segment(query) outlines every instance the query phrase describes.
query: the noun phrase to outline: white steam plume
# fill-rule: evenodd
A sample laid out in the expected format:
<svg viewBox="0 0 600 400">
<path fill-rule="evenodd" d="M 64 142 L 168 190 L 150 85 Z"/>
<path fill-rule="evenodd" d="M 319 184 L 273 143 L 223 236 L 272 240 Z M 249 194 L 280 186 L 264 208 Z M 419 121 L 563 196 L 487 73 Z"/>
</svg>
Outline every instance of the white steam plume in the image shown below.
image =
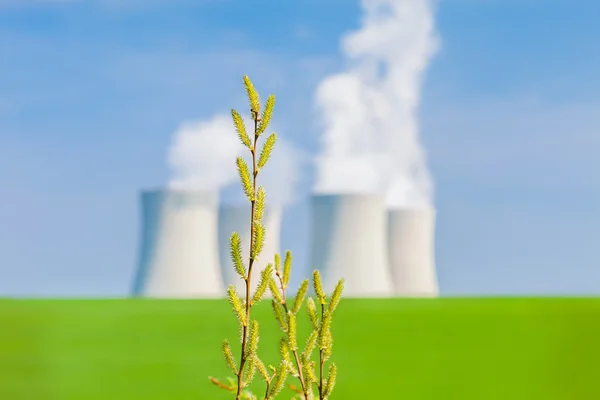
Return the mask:
<svg viewBox="0 0 600 400">
<path fill-rule="evenodd" d="M 170 189 L 185 190 L 218 190 L 236 179 L 235 158 L 242 151 L 242 146 L 235 133 L 231 117 L 227 115 L 217 115 L 207 121 L 188 122 L 181 124 L 173 136 L 173 141 L 168 153 L 167 161 L 172 173 L 169 185 Z"/>
<path fill-rule="evenodd" d="M 438 47 L 438 40 L 434 29 L 433 10 L 429 0 L 362 0 L 363 13 L 361 28 L 343 37 L 343 51 L 349 66 L 346 71 L 323 79 L 317 90 L 316 103 L 323 124 L 322 149 L 317 159 L 317 179 L 315 191 L 322 193 L 362 192 L 386 194 L 389 207 L 426 207 L 432 204 L 433 188 L 424 153 L 418 137 L 417 112 L 424 72 Z"/>
<path fill-rule="evenodd" d="M 241 187 L 238 183 L 239 179 L 235 161 L 236 157 L 241 155 L 251 166 L 248 151 L 239 141 L 230 115 L 216 115 L 210 120 L 182 124 L 174 134 L 172 145 L 168 153 L 168 163 L 172 173 L 169 187 L 178 190 L 219 190 L 231 184 L 239 186 L 239 199 L 244 199 Z M 294 193 L 300 177 L 301 164 L 304 160 L 303 154 L 278 134 L 278 139 L 268 163 L 259 176 L 259 185 L 263 185 L 267 190 L 267 200 L 270 205 L 283 206 L 293 201 Z M 261 136 L 258 147 L 259 152 L 269 133 L 274 131 L 270 129 Z M 251 133 L 254 122 L 249 119 L 245 119 L 247 130 Z"/>
</svg>

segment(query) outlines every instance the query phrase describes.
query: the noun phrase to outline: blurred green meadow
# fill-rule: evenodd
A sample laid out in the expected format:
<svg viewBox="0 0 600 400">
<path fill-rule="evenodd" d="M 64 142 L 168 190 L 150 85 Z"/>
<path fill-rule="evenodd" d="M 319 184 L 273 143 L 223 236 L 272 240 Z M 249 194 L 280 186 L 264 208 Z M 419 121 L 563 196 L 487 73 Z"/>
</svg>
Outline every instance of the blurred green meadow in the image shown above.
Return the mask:
<svg viewBox="0 0 600 400">
<path fill-rule="evenodd" d="M 498 399 L 588 400 L 600 399 L 600 299 L 482 298 L 450 299 L 407 299 L 373 300 L 343 299 L 333 323 L 334 359 L 338 365 L 338 381 L 332 399 L 487 400 Z M 0 300 L 0 399 L 73 400 L 142 400 L 233 399 L 228 394 L 209 383 L 208 375 L 224 378 L 228 375 L 220 351 L 222 339 L 227 338 L 237 344 L 237 322 L 226 300 L 173 301 L 128 299 L 124 300 Z M 279 332 L 267 300 L 253 311 L 261 323 L 260 353 L 265 362 L 277 364 Z M 277 398 L 289 399 L 293 393 L 287 392 Z M 304 320 L 304 328 L 309 324 L 303 308 Z"/>
</svg>

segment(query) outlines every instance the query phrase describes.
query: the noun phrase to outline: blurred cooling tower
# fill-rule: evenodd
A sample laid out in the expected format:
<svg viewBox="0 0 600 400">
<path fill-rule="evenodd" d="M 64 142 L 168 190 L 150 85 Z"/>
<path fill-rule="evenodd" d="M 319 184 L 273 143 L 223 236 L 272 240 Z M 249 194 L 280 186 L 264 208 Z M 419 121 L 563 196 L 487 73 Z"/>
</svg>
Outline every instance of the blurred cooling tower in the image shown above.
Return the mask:
<svg viewBox="0 0 600 400">
<path fill-rule="evenodd" d="M 222 205 L 219 210 L 219 248 L 220 262 L 222 269 L 222 275 L 225 285 L 234 284 L 240 294 L 245 293 L 245 281 L 235 272 L 230 254 L 230 238 L 233 231 L 238 232 L 242 242 L 242 253 L 244 264 L 248 266 L 250 239 L 250 219 L 251 207 L 249 203 L 243 206 Z M 264 247 L 253 267 L 251 282 L 252 290 L 258 285 L 260 278 L 260 272 L 269 263 L 274 263 L 274 254 L 278 253 L 284 258 L 280 251 L 280 235 L 282 215 L 282 210 L 278 207 L 271 208 L 266 206 L 263 222 L 266 229 Z M 268 290 L 266 297 L 271 294 Z"/>
<path fill-rule="evenodd" d="M 403 297 L 435 297 L 439 294 L 435 268 L 434 253 L 435 216 L 435 210 L 412 210 L 399 209 L 388 211 L 388 243 L 390 263 L 396 296 Z"/>
<path fill-rule="evenodd" d="M 324 289 L 330 293 L 339 279 L 345 279 L 344 294 L 349 297 L 386 297 L 394 295 L 388 260 L 386 232 L 386 220 L 387 212 L 384 199 L 374 195 L 344 194 L 342 195 L 317 195 L 312 197 L 312 223 L 311 270 L 316 268 L 322 271 L 324 282 Z"/>
<path fill-rule="evenodd" d="M 168 298 L 184 298 L 193 297 L 200 298 L 223 297 L 224 293 L 219 262 L 217 237 L 218 193 L 158 190 L 141 193 L 142 224 L 141 229 L 141 244 L 138 269 L 133 288 L 134 295 L 147 297 Z"/>
</svg>

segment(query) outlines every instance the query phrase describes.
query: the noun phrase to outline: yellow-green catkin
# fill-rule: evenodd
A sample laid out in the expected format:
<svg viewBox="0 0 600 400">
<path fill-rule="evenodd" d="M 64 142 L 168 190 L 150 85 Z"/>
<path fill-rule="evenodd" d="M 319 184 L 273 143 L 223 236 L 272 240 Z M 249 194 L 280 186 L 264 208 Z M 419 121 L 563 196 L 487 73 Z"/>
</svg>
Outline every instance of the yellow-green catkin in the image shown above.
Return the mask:
<svg viewBox="0 0 600 400">
<path fill-rule="evenodd" d="M 258 168 L 261 169 L 264 167 L 270 156 L 272 152 L 275 145 L 277 138 L 277 133 L 273 133 L 268 136 L 261 150 L 258 162 Z"/>
<path fill-rule="evenodd" d="M 280 290 L 277 286 L 277 283 L 273 277 L 271 277 L 269 281 L 269 287 L 274 299 L 280 304 L 281 304 L 285 303 Z"/>
<path fill-rule="evenodd" d="M 275 317 L 283 332 L 287 332 L 287 324 L 286 324 L 283 312 L 283 308 L 280 303 L 279 303 L 274 300 L 271 301 L 273 310 Z"/>
<path fill-rule="evenodd" d="M 319 347 L 321 350 L 325 350 L 327 346 L 328 340 L 328 336 L 330 332 L 331 322 L 331 314 L 326 313 L 321 322 L 319 333 Z"/>
<path fill-rule="evenodd" d="M 301 284 L 294 300 L 294 303 L 292 309 L 292 311 L 295 315 L 300 310 L 308 289 L 309 282 L 306 278 Z"/>
<path fill-rule="evenodd" d="M 235 128 L 239 138 L 243 145 L 249 149 L 252 149 L 252 145 L 249 137 L 247 133 L 245 125 L 241 116 L 236 110 L 232 109 L 231 113 Z"/>
<path fill-rule="evenodd" d="M 261 117 L 261 121 L 256 134 L 260 135 L 265 132 L 268 127 L 271 120 L 272 115 L 275 103 L 275 95 L 273 94 L 267 98 L 267 100 L 265 104 L 265 108 Z"/>
<path fill-rule="evenodd" d="M 311 384 L 316 383 L 319 381 L 318 380 L 315 373 L 315 365 L 316 365 L 314 361 L 310 361 L 304 364 L 303 365 L 303 373 L 304 375 L 310 383 Z"/>
<path fill-rule="evenodd" d="M 326 296 L 323 290 L 322 286 L 322 282 L 320 273 L 317 269 L 313 273 L 313 284 L 315 292 L 316 295 L 320 303 L 320 304 L 324 305 L 326 302 Z"/>
<path fill-rule="evenodd" d="M 239 176 L 243 187 L 244 192 L 248 200 L 251 201 L 254 199 L 254 194 L 250 174 L 249 168 L 245 161 L 244 161 L 242 157 L 237 157 L 236 162 L 237 167 Z"/>
<path fill-rule="evenodd" d="M 241 325 L 246 326 L 247 323 L 246 318 L 245 309 L 243 303 L 238 294 L 234 285 L 229 285 L 227 295 L 228 295 L 228 299 Z"/>
<path fill-rule="evenodd" d="M 258 348 L 259 336 L 259 324 L 257 320 L 252 320 L 250 327 L 248 342 L 246 348 L 246 357 L 248 358 L 256 354 Z"/>
<path fill-rule="evenodd" d="M 230 370 L 235 374 L 237 374 L 237 368 L 235 360 L 228 340 L 224 340 L 223 342 L 222 349 L 224 357 L 226 361 L 226 363 Z"/>
<path fill-rule="evenodd" d="M 296 315 L 290 311 L 289 313 L 288 311 L 288 338 L 291 350 L 293 351 L 297 350 L 296 328 Z"/>
<path fill-rule="evenodd" d="M 315 348 L 317 343 L 318 337 L 318 331 L 314 330 L 315 331 L 312 331 L 308 338 L 307 337 L 306 344 L 304 350 L 301 355 L 302 361 L 305 362 L 310 359 Z"/>
<path fill-rule="evenodd" d="M 256 357 L 251 355 L 248 359 L 248 361 L 245 366 L 245 379 L 243 382 L 243 387 L 245 387 L 251 383 L 255 375 L 257 368 L 256 361 Z"/>
<path fill-rule="evenodd" d="M 268 373 L 267 369 L 262 361 L 257 357 L 256 358 L 256 367 L 264 381 L 267 382 L 269 381 L 270 377 Z"/>
<path fill-rule="evenodd" d="M 328 305 L 328 312 L 333 313 L 336 309 L 340 302 L 344 284 L 344 280 L 342 278 L 337 284 L 332 294 L 330 301 Z"/>
<path fill-rule="evenodd" d="M 272 398 L 279 394 L 284 387 L 285 381 L 288 375 L 288 367 L 285 362 L 282 361 L 277 371 L 277 374 L 274 381 L 272 386 L 269 392 L 269 397 Z"/>
<path fill-rule="evenodd" d="M 283 337 L 280 341 L 280 354 L 281 360 L 287 362 L 287 363 L 291 363 L 290 353 L 290 349 L 288 341 L 286 341 Z"/>
<path fill-rule="evenodd" d="M 337 372 L 337 368 L 335 363 L 332 363 L 330 366 L 328 375 L 326 383 L 324 389 L 324 395 L 326 398 L 330 396 L 332 392 L 336 382 Z"/>
<path fill-rule="evenodd" d="M 258 190 L 257 188 L 257 193 L 255 205 L 255 211 L 254 220 L 259 222 L 263 221 L 266 202 L 266 193 L 263 186 L 259 186 Z"/>
<path fill-rule="evenodd" d="M 259 222 L 255 221 L 254 226 L 254 234 L 253 245 L 252 249 L 251 254 L 252 259 L 256 261 L 262 250 L 264 246 L 265 234 L 265 228 L 263 224 Z"/>
<path fill-rule="evenodd" d="M 274 256 L 275 271 L 279 273 L 280 271 L 281 273 L 281 268 L 280 255 L 276 253 Z"/>
<path fill-rule="evenodd" d="M 262 300 L 267 290 L 269 282 L 272 276 L 272 271 L 273 269 L 272 264 L 269 263 L 261 272 L 261 277 L 258 285 L 252 299 L 252 305 Z"/>
<path fill-rule="evenodd" d="M 260 103 L 259 96 L 252 82 L 248 76 L 244 74 L 243 78 L 244 84 L 247 94 L 251 110 L 253 114 L 253 120 L 257 118 L 260 111 Z"/>
<path fill-rule="evenodd" d="M 283 275 L 284 287 L 287 288 L 289 283 L 290 275 L 291 271 L 292 257 L 291 251 L 287 250 L 285 255 L 283 271 Z"/>
<path fill-rule="evenodd" d="M 237 232 L 233 232 L 230 238 L 230 254 L 236 271 L 245 281 L 247 278 L 247 273 L 246 268 L 243 261 L 242 254 L 242 249 L 241 240 Z"/>
<path fill-rule="evenodd" d="M 310 320 L 314 330 L 319 328 L 319 320 L 317 314 L 316 306 L 312 297 L 309 297 L 307 301 L 307 308 Z"/>
</svg>

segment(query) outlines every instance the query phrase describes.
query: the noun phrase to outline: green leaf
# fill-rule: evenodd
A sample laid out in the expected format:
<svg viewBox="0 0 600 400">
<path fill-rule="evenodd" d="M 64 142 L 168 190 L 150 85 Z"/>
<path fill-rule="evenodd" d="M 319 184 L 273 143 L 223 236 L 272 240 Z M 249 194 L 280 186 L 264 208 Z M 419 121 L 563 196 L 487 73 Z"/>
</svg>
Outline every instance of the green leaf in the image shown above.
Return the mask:
<svg viewBox="0 0 600 400">
<path fill-rule="evenodd" d="M 231 377 L 228 377 L 226 378 L 229 384 L 232 388 L 237 389 L 237 379 L 235 379 Z M 237 374 L 237 371 L 236 372 Z"/>
</svg>

